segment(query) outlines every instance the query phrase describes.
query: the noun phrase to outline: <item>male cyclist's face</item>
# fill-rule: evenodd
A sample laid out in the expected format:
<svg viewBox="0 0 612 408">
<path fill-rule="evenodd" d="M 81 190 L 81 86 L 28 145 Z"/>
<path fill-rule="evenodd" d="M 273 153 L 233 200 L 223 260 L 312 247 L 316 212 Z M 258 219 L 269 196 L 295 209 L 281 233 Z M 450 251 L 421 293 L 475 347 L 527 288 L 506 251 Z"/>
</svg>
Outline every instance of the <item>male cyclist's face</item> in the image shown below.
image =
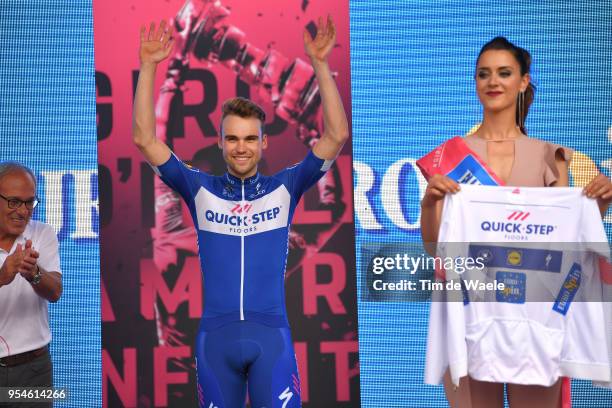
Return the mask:
<svg viewBox="0 0 612 408">
<path fill-rule="evenodd" d="M 229 173 L 240 178 L 246 178 L 255 175 L 257 171 L 257 167 L 262 155 L 262 150 L 267 148 L 267 136 L 261 134 L 261 121 L 256 118 L 244 118 L 234 115 L 227 115 L 223 121 L 222 126 L 222 133 L 219 139 L 218 143 L 223 152 L 223 157 L 227 165 Z"/>
<path fill-rule="evenodd" d="M 28 209 L 24 202 L 16 209 L 9 208 L 8 200 L 0 198 L 0 238 L 10 237 L 15 238 L 23 233 L 32 215 L 33 210 Z M 29 174 L 23 171 L 15 171 L 5 175 L 0 180 L 0 195 L 9 199 L 17 199 L 23 201 L 30 201 L 34 199 L 36 194 L 35 187 L 35 182 Z"/>
</svg>

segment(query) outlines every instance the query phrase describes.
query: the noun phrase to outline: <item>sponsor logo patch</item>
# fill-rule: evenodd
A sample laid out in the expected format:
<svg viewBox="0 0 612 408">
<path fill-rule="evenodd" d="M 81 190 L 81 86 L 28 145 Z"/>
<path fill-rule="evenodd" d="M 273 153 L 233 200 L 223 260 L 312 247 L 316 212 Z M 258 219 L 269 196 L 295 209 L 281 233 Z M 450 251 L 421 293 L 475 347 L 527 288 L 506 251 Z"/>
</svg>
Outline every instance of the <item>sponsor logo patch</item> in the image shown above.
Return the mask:
<svg viewBox="0 0 612 408">
<path fill-rule="evenodd" d="M 580 286 L 581 278 L 581 267 L 578 263 L 574 263 L 569 271 L 553 306 L 553 310 L 563 315 L 566 315 L 572 302 L 574 297 Z"/>
<path fill-rule="evenodd" d="M 526 277 L 525 273 L 500 271 L 496 273 L 496 279 L 498 283 L 504 283 L 504 290 L 496 290 L 496 301 L 499 302 L 520 304 L 525 303 L 526 291 Z"/>
</svg>

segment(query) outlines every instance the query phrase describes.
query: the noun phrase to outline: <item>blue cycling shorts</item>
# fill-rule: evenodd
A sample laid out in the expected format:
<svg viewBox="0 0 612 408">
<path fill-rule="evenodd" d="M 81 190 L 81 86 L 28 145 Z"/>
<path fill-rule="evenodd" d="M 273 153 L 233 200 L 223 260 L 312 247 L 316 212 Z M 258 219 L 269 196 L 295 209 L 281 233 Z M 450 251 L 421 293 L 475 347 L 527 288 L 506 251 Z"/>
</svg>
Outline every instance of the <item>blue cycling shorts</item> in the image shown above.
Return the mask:
<svg viewBox="0 0 612 408">
<path fill-rule="evenodd" d="M 238 321 L 210 330 L 199 329 L 195 348 L 199 403 L 201 408 L 241 408 L 245 406 L 247 389 L 252 408 L 292 408 L 301 406 L 299 382 L 295 355 L 289 329 L 285 327 L 272 327 L 250 321 Z"/>
</svg>

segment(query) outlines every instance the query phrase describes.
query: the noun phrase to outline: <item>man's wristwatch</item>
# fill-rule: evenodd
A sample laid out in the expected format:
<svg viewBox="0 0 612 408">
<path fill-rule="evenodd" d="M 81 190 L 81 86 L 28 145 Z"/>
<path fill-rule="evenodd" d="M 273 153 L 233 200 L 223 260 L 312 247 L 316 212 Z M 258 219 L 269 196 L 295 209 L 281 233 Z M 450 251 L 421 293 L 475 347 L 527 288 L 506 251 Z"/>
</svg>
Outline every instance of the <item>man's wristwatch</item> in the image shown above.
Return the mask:
<svg viewBox="0 0 612 408">
<path fill-rule="evenodd" d="M 29 281 L 32 285 L 36 285 L 40 283 L 42 274 L 41 271 L 40 267 L 37 265 L 37 271 L 34 275 Z"/>
</svg>

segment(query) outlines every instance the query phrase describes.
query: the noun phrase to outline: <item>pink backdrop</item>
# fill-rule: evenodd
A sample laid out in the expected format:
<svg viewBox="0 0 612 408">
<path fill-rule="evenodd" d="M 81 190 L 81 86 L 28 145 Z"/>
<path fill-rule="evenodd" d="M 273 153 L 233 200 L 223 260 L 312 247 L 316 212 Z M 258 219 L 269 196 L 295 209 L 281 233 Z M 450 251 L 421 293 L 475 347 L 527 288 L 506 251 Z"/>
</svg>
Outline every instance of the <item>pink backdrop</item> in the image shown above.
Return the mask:
<svg viewBox="0 0 612 408">
<path fill-rule="evenodd" d="M 175 17 L 184 3 L 180 1 L 94 0 L 94 17 L 100 180 L 103 317 L 103 389 L 105 406 L 196 406 L 192 345 L 202 309 L 202 288 L 192 224 L 183 205 L 173 202 L 131 142 L 131 109 L 138 66 L 139 25 Z M 222 62 L 189 52 L 189 66 L 182 71 L 182 90 L 156 105 L 162 126 L 168 117 L 167 134 L 162 134 L 180 158 L 212 172 L 223 171 L 220 152 L 215 147 L 221 102 L 236 95 L 248 96 L 264 106 L 268 114 L 269 147 L 265 152 L 261 170 L 268 175 L 301 160 L 307 152 L 303 131 L 299 138 L 297 121 L 320 130 L 316 117 L 285 119 L 279 107 L 277 84 L 297 57 L 307 62 L 302 43 L 302 30 L 319 16 L 332 15 L 338 30 L 337 46 L 329 58 L 350 120 L 350 82 L 348 2 L 298 1 L 223 1 L 219 3 L 229 12 L 215 26 L 233 32 L 239 43 L 273 56 L 279 65 L 269 73 L 280 78 L 251 80 L 236 68 L 235 58 Z M 346 146 L 328 180 L 307 192 L 294 218 L 286 283 L 286 298 L 301 379 L 304 407 L 359 407 L 357 324 L 350 146 Z M 159 67 L 156 89 L 162 86 L 169 66 L 165 63 Z M 190 5 L 210 7 L 205 1 L 196 0 Z M 173 233 L 168 222 L 178 222 Z M 207 47 L 203 40 L 197 53 Z M 178 218 L 170 212 L 179 209 Z"/>
</svg>

